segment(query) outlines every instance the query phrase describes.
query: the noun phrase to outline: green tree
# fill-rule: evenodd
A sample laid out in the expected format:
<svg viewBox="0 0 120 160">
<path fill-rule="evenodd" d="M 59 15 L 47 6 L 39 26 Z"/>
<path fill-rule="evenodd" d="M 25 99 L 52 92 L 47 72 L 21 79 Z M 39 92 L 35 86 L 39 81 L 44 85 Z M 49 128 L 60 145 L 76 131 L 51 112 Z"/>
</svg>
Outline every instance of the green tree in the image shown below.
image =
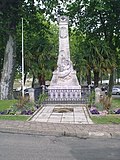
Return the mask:
<svg viewBox="0 0 120 160">
<path fill-rule="evenodd" d="M 34 8 L 34 13 L 33 11 L 28 15 L 24 13 L 24 40 L 25 48 L 24 46 L 25 62 L 25 72 L 26 74 L 29 73 L 33 76 L 33 81 L 36 77 L 38 80 L 40 85 L 41 85 L 45 84 L 45 80 L 48 79 L 50 79 L 52 72 L 52 71 L 55 66 L 56 51 L 56 47 L 58 47 L 58 40 L 56 40 L 57 34 L 58 31 L 56 26 L 51 24 L 50 23 L 45 17 L 42 12 L 42 10 L 37 11 L 39 10 L 36 8 L 38 7 Z M 21 50 L 21 31 L 20 33 L 21 28 L 21 24 L 19 24 L 17 32 L 18 34 L 18 45 L 19 43 L 18 52 L 22 51 Z M 18 60 L 18 63 L 21 69 L 21 62 L 19 62 L 19 59 L 21 59 L 21 53 Z M 33 87 L 34 85 L 34 80 L 32 85 Z M 26 12 L 27 10 L 25 6 Z"/>
<path fill-rule="evenodd" d="M 0 69 L 2 77 L 2 79 L 0 75 L 1 83 L 1 99 L 10 99 L 12 98 L 12 94 L 14 79 L 14 77 L 16 69 L 20 71 L 21 69 L 21 19 L 23 16 L 24 20 L 24 36 L 25 43 L 24 41 L 25 47 L 24 45 L 25 53 L 25 75 L 29 72 L 33 74 L 33 76 L 39 78 L 40 82 L 40 84 L 45 82 L 44 81 L 45 76 L 51 77 L 50 76 L 51 72 L 50 65 L 54 68 L 54 64 L 53 62 L 55 58 L 54 46 L 52 46 L 55 39 L 53 39 L 50 37 L 56 38 L 50 30 L 50 23 L 44 15 L 47 14 L 45 3 L 43 5 L 42 1 L 29 0 L 25 1 L 26 0 L 5 0 L 1 2 L 0 3 L 0 52 L 1 52 L 0 56 L 1 60 L 0 65 Z M 46 4 L 49 6 L 49 3 Z"/>
<path fill-rule="evenodd" d="M 22 0 L 21 1 L 15 0 L 9 0 L 11 1 L 6 0 L 4 1 L 2 1 L 0 5 L 1 12 L 0 13 L 0 19 L 1 23 L 0 24 L 1 36 L 3 37 L 3 41 L 2 46 L 3 44 L 6 46 L 2 47 L 2 55 L 4 55 L 4 63 L 2 60 L 3 65 L 1 81 L 1 99 L 11 99 L 12 97 L 13 79 L 15 71 L 15 66 L 16 48 L 16 26 L 19 19 L 19 10 L 22 4 Z M 1 38 L 0 40 L 2 41 Z"/>
<path fill-rule="evenodd" d="M 114 70 L 116 66 L 116 58 L 118 53 L 117 50 L 119 47 L 119 42 L 120 30 L 119 32 L 120 24 L 120 17 L 118 13 L 120 12 L 120 1 L 118 0 L 113 1 L 113 0 L 106 1 L 104 0 L 94 0 L 90 1 L 86 0 L 78 1 L 80 0 L 73 2 L 72 1 L 70 5 L 69 3 L 67 6 L 68 13 L 67 13 L 70 17 L 71 22 L 74 23 L 77 29 L 82 32 L 87 36 L 85 37 L 89 37 L 89 41 L 92 42 L 92 40 L 96 41 L 100 40 L 100 42 L 101 44 L 104 40 L 104 44 L 107 45 L 108 51 L 109 52 L 110 51 L 111 52 L 111 56 L 106 56 L 104 59 L 105 62 L 108 58 L 108 61 L 110 58 L 110 62 L 107 64 L 112 64 L 107 66 L 108 69 L 110 74 L 109 86 L 109 90 L 108 94 L 110 98 L 113 85 Z M 95 62 L 95 58 L 98 56 L 94 56 L 96 57 L 93 57 L 92 62 Z M 88 54 L 92 54 L 91 52 Z M 94 47 L 93 45 L 92 49 Z M 104 57 L 104 56 L 105 55 L 101 56 Z"/>
</svg>

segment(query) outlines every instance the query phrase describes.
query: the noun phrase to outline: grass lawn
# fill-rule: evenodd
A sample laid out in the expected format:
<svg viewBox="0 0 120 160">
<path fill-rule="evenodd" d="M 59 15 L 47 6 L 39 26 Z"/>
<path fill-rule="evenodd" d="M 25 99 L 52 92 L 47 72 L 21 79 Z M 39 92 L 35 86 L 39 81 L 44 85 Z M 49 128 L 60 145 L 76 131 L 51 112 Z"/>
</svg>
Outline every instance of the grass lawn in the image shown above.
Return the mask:
<svg viewBox="0 0 120 160">
<path fill-rule="evenodd" d="M 94 123 L 99 124 L 120 124 L 120 115 L 108 114 L 110 115 L 102 116 L 92 116 L 91 119 L 92 119 Z M 31 116 L 18 115 L 0 115 L 0 120 L 16 120 L 21 121 L 25 121 Z M 0 111 L 2 111 L 7 110 L 11 106 L 17 102 L 17 100 L 0 100 Z M 112 101 L 112 105 L 111 109 L 120 108 L 120 99 L 115 99 L 115 97 Z"/>
<path fill-rule="evenodd" d="M 120 124 L 120 115 L 107 115 L 105 116 L 93 116 L 91 117 L 92 121 L 96 124 Z"/>
<path fill-rule="evenodd" d="M 21 115 L 23 116 L 19 115 L 0 115 L 0 120 L 13 120 L 18 121 L 16 120 L 21 121 L 25 121 L 29 118 L 31 117 L 29 116 L 25 116 Z"/>
<path fill-rule="evenodd" d="M 100 116 L 98 115 L 94 116 L 96 115 L 92 116 L 91 117 L 92 121 L 96 124 L 120 124 L 120 115 L 114 114 L 109 114 L 105 116 Z M 114 110 L 120 108 L 120 99 L 116 98 L 113 98 L 112 101 L 112 105 L 110 109 L 110 110 Z"/>
<path fill-rule="evenodd" d="M 18 121 L 16 120 L 21 121 L 25 121 L 31 116 L 25 116 L 27 115 L 23 116 L 25 115 L 0 115 L 0 120 L 14 120 Z M 17 102 L 17 100 L 0 100 L 0 111 L 3 111 L 9 109 L 11 106 Z"/>
<path fill-rule="evenodd" d="M 17 100 L 0 100 L 0 111 L 3 111 L 8 109 L 9 107 L 10 109 L 10 105 L 11 106 L 17 102 Z"/>
<path fill-rule="evenodd" d="M 114 98 L 112 100 L 112 109 L 115 108 L 120 108 L 120 99 Z"/>
</svg>

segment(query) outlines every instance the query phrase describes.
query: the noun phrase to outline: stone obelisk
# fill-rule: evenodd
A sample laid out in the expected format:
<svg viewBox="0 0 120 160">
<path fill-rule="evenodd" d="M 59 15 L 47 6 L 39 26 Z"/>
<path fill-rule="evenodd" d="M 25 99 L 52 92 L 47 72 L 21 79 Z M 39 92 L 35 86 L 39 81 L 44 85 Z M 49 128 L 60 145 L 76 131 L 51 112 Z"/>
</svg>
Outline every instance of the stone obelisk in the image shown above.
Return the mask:
<svg viewBox="0 0 120 160">
<path fill-rule="evenodd" d="M 70 51 L 69 42 L 68 25 L 68 21 L 69 21 L 68 17 L 64 16 L 60 16 L 59 19 L 59 52 L 57 64 L 57 69 L 53 72 L 53 76 L 51 81 L 50 83 L 50 87 L 49 85 L 48 90 L 53 90 L 53 92 L 58 89 L 59 90 L 68 90 L 70 92 L 71 92 L 70 90 L 75 90 L 79 92 L 80 92 L 81 86 L 80 86 L 76 75 L 76 71 L 73 69 L 73 65 L 71 60 L 70 59 Z M 67 95 L 63 93 L 65 98 L 66 98 L 65 95 Z M 78 94 L 79 97 L 82 94 Z"/>
</svg>

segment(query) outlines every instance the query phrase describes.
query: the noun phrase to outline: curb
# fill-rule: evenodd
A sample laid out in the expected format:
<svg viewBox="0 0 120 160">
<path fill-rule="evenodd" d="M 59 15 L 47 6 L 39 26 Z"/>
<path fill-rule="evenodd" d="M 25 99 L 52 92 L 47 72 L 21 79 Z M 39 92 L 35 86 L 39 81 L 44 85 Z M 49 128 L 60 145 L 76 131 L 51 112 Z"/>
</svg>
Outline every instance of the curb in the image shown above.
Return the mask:
<svg viewBox="0 0 120 160">
<path fill-rule="evenodd" d="M 41 131 L 29 130 L 10 128 L 0 128 L 0 133 L 18 134 L 30 135 L 45 136 L 59 136 L 72 137 L 76 137 L 81 139 L 85 139 L 92 138 L 92 139 L 99 138 L 120 138 L 120 132 L 109 133 L 107 132 L 87 132 L 87 131 L 75 133 L 76 132 L 69 132 L 62 130 L 64 131 Z"/>
<path fill-rule="evenodd" d="M 104 125 L 100 124 L 99 125 L 95 124 L 79 124 L 57 123 L 38 122 L 25 121 L 9 121 L 1 120 L 0 123 L 0 133 L 4 133 L 19 134 L 39 135 L 42 136 L 63 136 L 76 137 L 85 139 L 90 138 L 120 138 L 120 124 L 118 125 L 108 124 Z"/>
<path fill-rule="evenodd" d="M 43 107 L 44 106 L 40 106 L 27 120 L 28 121 L 30 121 Z"/>
</svg>

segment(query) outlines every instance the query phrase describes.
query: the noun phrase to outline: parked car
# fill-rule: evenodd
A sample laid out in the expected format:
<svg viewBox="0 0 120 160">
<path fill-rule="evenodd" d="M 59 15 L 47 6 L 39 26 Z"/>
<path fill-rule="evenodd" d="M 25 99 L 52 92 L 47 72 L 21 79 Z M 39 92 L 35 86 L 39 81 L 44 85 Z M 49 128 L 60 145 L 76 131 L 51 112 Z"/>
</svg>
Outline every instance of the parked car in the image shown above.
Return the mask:
<svg viewBox="0 0 120 160">
<path fill-rule="evenodd" d="M 112 90 L 112 94 L 119 95 L 120 95 L 120 88 L 113 88 Z"/>
<path fill-rule="evenodd" d="M 112 95 L 120 95 L 120 88 L 118 87 L 113 87 L 112 91 Z M 105 94 L 107 95 L 108 91 L 109 90 L 105 90 Z"/>
</svg>

